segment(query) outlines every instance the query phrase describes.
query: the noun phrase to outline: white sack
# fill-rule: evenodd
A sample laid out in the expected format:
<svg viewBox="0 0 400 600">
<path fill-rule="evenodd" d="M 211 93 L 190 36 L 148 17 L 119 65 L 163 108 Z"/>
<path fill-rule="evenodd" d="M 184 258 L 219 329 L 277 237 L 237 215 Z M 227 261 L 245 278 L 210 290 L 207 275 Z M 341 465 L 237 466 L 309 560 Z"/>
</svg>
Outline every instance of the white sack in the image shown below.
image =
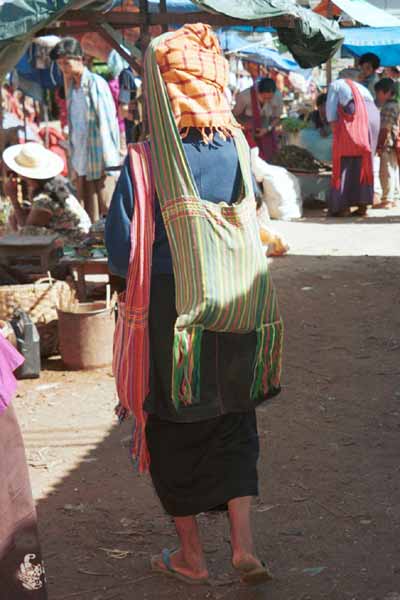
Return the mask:
<svg viewBox="0 0 400 600">
<path fill-rule="evenodd" d="M 262 183 L 263 193 L 263 200 L 267 205 L 269 214 L 271 219 L 288 220 L 299 218 L 302 216 L 302 201 L 300 185 L 297 177 L 282 167 L 271 165 L 259 158 L 259 148 L 251 148 L 251 164 L 253 173 L 258 183 Z"/>
</svg>

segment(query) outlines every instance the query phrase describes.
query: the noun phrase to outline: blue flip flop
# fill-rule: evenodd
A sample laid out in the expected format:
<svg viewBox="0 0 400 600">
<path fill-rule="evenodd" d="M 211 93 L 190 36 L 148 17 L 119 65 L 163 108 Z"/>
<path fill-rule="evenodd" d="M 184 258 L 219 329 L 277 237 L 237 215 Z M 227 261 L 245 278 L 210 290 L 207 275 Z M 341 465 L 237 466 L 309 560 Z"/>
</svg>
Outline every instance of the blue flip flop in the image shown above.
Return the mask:
<svg viewBox="0 0 400 600">
<path fill-rule="evenodd" d="M 196 579 L 185 575 L 177 571 L 172 567 L 171 562 L 171 556 L 174 550 L 163 549 L 161 555 L 161 561 L 164 566 L 160 566 L 159 559 L 159 555 L 151 557 L 151 566 L 152 570 L 156 572 L 161 573 L 187 583 L 191 585 L 204 585 L 209 583 L 208 577 L 204 578 Z"/>
</svg>

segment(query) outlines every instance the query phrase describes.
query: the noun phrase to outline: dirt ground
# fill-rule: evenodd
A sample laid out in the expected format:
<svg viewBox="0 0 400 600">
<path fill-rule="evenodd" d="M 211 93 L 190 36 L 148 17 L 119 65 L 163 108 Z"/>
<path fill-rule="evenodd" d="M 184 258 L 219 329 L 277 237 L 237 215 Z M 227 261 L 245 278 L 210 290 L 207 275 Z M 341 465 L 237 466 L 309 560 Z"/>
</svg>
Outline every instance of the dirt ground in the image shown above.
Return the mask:
<svg viewBox="0 0 400 600">
<path fill-rule="evenodd" d="M 258 411 L 261 456 L 259 464 L 260 496 L 252 507 L 258 553 L 270 564 L 276 578 L 266 585 L 251 589 L 244 587 L 230 567 L 229 534 L 226 515 L 220 513 L 199 516 L 213 585 L 193 588 L 150 572 L 149 557 L 163 548 L 177 545 L 171 520 L 162 512 L 149 480 L 134 473 L 128 455 L 131 423 L 118 427 L 113 417 L 114 395 L 113 380 L 109 369 L 88 373 L 63 371 L 59 359 L 50 360 L 40 380 L 22 383 L 15 403 L 24 433 L 34 493 L 36 497 L 51 600 L 229 599 L 245 600 L 400 600 L 400 489 L 399 485 L 400 421 L 400 211 L 376 212 L 367 220 L 327 221 L 321 212 L 312 212 L 305 221 L 276 224 L 276 228 L 287 236 L 293 253 L 270 263 L 286 325 L 283 394 Z"/>
</svg>

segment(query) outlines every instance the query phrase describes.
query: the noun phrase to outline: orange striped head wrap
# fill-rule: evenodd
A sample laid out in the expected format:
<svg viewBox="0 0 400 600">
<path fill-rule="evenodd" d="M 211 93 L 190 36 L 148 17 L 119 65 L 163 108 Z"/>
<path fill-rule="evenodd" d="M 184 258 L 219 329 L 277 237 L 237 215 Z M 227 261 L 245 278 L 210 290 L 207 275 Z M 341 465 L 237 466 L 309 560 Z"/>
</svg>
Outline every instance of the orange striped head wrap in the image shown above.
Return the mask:
<svg viewBox="0 0 400 600">
<path fill-rule="evenodd" d="M 231 136 L 238 125 L 233 116 L 227 99 L 224 92 L 228 82 L 229 66 L 221 51 L 217 37 L 208 25 L 198 23 L 185 26 L 166 36 L 156 49 L 156 59 L 170 99 L 173 115 L 183 138 L 190 128 L 200 129 L 206 142 L 209 141 L 214 131 L 218 131 L 224 136 Z"/>
</svg>

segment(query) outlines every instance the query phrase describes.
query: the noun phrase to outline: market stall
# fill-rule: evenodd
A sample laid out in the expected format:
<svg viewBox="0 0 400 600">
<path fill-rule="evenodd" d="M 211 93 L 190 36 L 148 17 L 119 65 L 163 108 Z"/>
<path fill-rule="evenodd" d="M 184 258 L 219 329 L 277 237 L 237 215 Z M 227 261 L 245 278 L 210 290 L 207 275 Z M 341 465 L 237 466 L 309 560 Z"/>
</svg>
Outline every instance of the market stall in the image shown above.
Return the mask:
<svg viewBox="0 0 400 600">
<path fill-rule="evenodd" d="M 151 35 L 186 22 L 204 21 L 218 27 L 236 26 L 267 27 L 274 26 L 281 42 L 286 44 L 297 62 L 297 69 L 308 68 L 326 61 L 342 43 L 342 37 L 336 24 L 299 6 L 291 0 L 284 0 L 277 6 L 273 0 L 250 0 L 246 3 L 229 1 L 197 0 L 193 3 L 179 0 L 152 2 L 141 0 L 135 3 L 117 0 L 84 2 L 80 0 L 60 0 L 50 5 L 47 1 L 38 0 L 33 7 L 20 0 L 0 5 L 0 72 L 2 76 L 13 69 L 19 60 L 19 76 L 27 78 L 23 67 L 32 68 L 31 60 L 26 61 L 35 38 L 48 34 L 58 36 L 96 34 L 97 38 L 113 49 L 138 72 L 141 68 L 140 53 L 132 44 L 140 37 L 141 51 L 145 49 Z M 79 308 L 75 300 L 96 300 L 96 279 L 109 277 L 106 255 L 102 238 L 102 223 L 99 222 L 73 243 L 69 240 L 49 239 L 39 245 L 39 238 L 29 245 L 26 232 L 18 239 L 3 237 L 3 251 L 14 257 L 12 267 L 4 262 L 0 274 L 15 291 L 9 304 L 15 309 L 19 306 L 19 290 L 24 286 L 47 285 L 46 291 L 53 289 L 57 277 L 63 279 L 62 285 L 73 285 L 75 290 L 69 311 L 82 315 L 75 320 L 81 323 L 88 318 L 87 311 Z M 106 281 L 103 281 L 99 299 L 104 305 L 102 310 L 110 310 L 111 288 L 106 300 L 102 300 Z M 65 312 L 66 307 L 54 299 L 53 310 Z M 29 305 L 26 313 L 38 322 Z M 25 198 L 22 190 L 19 197 L 22 209 Z M 57 339 L 51 351 L 59 349 Z M 37 78 L 35 73 L 29 75 L 32 81 Z M 95 319 L 97 309 L 89 313 Z M 10 316 L 0 314 L 0 320 Z M 45 285 L 43 277 L 49 278 Z M 85 337 L 81 332 L 77 336 Z"/>
</svg>

